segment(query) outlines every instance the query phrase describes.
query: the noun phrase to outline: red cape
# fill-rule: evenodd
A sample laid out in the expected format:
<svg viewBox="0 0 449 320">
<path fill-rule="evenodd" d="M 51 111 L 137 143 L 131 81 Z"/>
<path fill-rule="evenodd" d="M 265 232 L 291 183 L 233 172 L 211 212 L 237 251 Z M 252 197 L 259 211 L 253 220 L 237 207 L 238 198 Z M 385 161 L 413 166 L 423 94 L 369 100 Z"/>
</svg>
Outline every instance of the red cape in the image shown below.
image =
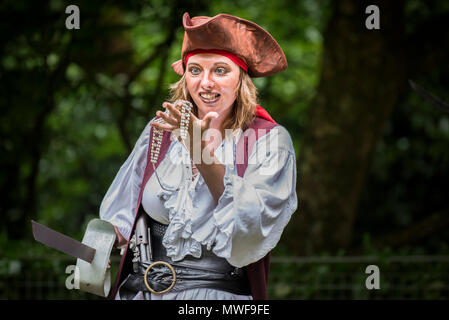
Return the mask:
<svg viewBox="0 0 449 320">
<path fill-rule="evenodd" d="M 273 119 L 264 108 L 259 105 L 257 105 L 255 114 L 260 117 L 269 121 L 273 123 L 276 123 Z"/>
</svg>

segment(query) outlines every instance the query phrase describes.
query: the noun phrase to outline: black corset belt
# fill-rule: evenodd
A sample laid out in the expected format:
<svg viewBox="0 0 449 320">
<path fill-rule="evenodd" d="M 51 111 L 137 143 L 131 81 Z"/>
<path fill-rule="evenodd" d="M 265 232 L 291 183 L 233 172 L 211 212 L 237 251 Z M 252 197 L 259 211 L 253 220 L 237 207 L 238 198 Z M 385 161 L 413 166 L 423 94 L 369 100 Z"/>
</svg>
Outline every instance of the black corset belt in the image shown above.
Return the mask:
<svg viewBox="0 0 449 320">
<path fill-rule="evenodd" d="M 150 231 L 150 238 L 152 253 L 152 260 L 145 262 L 138 262 L 137 272 L 131 272 L 120 287 L 120 297 L 123 299 L 131 299 L 140 291 L 149 292 L 144 280 L 145 271 L 147 274 L 147 283 L 153 291 L 153 293 L 162 291 L 177 292 L 189 289 L 200 288 L 208 288 L 226 291 L 232 293 L 242 295 L 250 295 L 251 293 L 247 276 L 245 269 L 234 267 L 228 263 L 226 259 L 217 256 L 203 246 L 202 249 L 202 254 L 200 258 L 196 258 L 190 255 L 186 256 L 183 260 L 174 262 L 171 258 L 166 255 L 166 250 L 161 243 L 166 230 L 167 226 L 159 223 L 148 217 L 148 224 Z M 154 264 L 148 271 L 148 267 L 156 261 L 163 262 Z M 175 272 L 176 280 L 173 285 L 173 271 Z"/>
</svg>

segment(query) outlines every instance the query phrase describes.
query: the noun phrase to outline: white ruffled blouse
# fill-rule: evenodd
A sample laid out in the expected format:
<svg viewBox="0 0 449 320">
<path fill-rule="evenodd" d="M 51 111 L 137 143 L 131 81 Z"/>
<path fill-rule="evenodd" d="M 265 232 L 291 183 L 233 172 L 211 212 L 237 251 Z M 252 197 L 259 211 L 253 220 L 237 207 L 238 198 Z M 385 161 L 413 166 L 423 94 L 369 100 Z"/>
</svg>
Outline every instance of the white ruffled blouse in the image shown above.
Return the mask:
<svg viewBox="0 0 449 320">
<path fill-rule="evenodd" d="M 147 182 L 142 199 L 142 207 L 152 218 L 163 224 L 168 224 L 168 228 L 163 240 L 163 244 L 172 260 L 178 261 L 189 255 L 200 258 L 202 249 L 211 250 L 218 256 L 224 258 L 234 267 L 242 267 L 257 261 L 262 258 L 276 246 L 285 227 L 297 206 L 296 183 L 296 166 L 294 148 L 289 134 L 284 127 L 278 125 L 257 140 L 248 159 L 248 166 L 243 177 L 238 176 L 235 161 L 235 151 L 239 135 L 224 140 L 215 151 L 215 157 L 226 167 L 223 181 L 225 189 L 217 205 L 199 171 L 193 178 L 189 152 L 177 139 L 172 140 L 166 155 L 157 168 L 157 174 L 164 188 L 163 189 L 154 173 Z M 116 226 L 123 236 L 129 240 L 143 176 L 147 161 L 147 155 L 151 126 L 147 125 L 137 142 L 132 152 L 120 169 L 103 199 L 100 209 L 100 217 Z"/>
</svg>

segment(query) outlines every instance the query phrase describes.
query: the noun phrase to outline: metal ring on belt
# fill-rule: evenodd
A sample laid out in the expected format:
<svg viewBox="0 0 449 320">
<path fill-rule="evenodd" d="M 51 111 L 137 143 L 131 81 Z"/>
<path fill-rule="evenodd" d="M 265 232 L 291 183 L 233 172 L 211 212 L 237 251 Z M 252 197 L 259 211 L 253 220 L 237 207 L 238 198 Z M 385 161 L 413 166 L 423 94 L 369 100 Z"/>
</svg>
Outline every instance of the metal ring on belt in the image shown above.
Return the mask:
<svg viewBox="0 0 449 320">
<path fill-rule="evenodd" d="M 169 263 L 162 261 L 156 261 L 148 266 L 145 272 L 144 277 L 144 281 L 145 285 L 150 292 L 154 294 L 159 295 L 169 292 L 174 286 L 176 282 L 176 273 L 174 269 Z M 171 285 L 167 288 L 161 291 L 156 291 L 152 288 L 150 286 L 147 279 L 149 270 L 156 265 L 164 265 L 169 268 L 173 275 L 173 277 Z"/>
</svg>

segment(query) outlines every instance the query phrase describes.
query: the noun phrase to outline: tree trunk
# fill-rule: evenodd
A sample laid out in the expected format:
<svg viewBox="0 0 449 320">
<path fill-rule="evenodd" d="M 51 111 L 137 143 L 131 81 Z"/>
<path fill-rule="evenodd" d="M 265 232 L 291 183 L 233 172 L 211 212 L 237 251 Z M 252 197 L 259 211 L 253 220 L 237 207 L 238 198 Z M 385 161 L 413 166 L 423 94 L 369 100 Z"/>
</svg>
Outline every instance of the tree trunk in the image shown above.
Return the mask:
<svg viewBox="0 0 449 320">
<path fill-rule="evenodd" d="M 405 59 L 401 48 L 404 42 L 403 25 L 403 1 L 393 1 L 377 2 L 380 12 L 380 30 L 368 30 L 365 25 L 365 19 L 370 15 L 365 13 L 365 9 L 370 3 L 362 1 L 343 0 L 334 3 L 333 13 L 324 35 L 321 77 L 316 96 L 309 110 L 306 132 L 298 163 L 298 193 L 299 207 L 287 229 L 285 239 L 288 246 L 298 254 L 316 254 L 324 250 L 331 252 L 349 246 L 352 235 L 352 229 L 360 196 L 371 160 L 371 156 L 382 133 L 383 128 L 406 83 Z"/>
</svg>

